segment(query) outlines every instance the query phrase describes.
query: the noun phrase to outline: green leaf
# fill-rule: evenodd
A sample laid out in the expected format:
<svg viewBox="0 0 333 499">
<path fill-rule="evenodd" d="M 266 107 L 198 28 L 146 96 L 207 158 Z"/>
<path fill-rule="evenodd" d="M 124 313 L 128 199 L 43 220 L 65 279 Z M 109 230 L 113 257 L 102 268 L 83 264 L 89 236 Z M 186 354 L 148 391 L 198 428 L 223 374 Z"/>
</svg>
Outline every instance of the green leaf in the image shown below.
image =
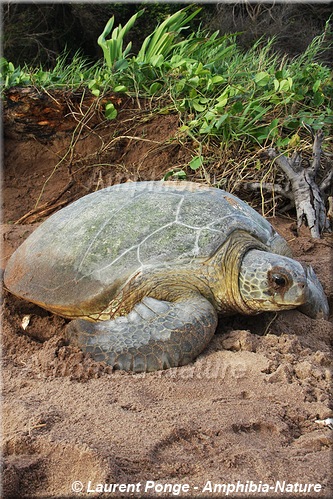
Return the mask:
<svg viewBox="0 0 333 499">
<path fill-rule="evenodd" d="M 165 181 L 169 179 L 170 177 L 174 177 L 181 180 L 185 180 L 187 175 L 186 176 L 186 172 L 183 170 L 170 170 L 163 176 L 162 180 Z"/>
<path fill-rule="evenodd" d="M 292 79 L 290 78 L 286 79 L 284 79 L 279 82 L 279 86 L 278 90 L 281 92 L 285 92 L 290 90 L 292 86 Z"/>
<path fill-rule="evenodd" d="M 195 76 L 191 78 L 188 81 L 188 83 L 192 85 L 194 87 L 196 87 L 198 85 L 199 81 L 199 76 Z"/>
<path fill-rule="evenodd" d="M 314 84 L 312 88 L 315 93 L 317 92 L 321 84 L 321 80 L 317 80 Z"/>
<path fill-rule="evenodd" d="M 113 103 L 110 102 L 106 104 L 105 109 L 105 116 L 108 120 L 112 120 L 116 118 L 117 116 L 117 111 L 114 106 Z"/>
<path fill-rule="evenodd" d="M 125 59 L 121 59 L 116 62 L 115 62 L 114 66 L 114 70 L 117 71 L 122 71 L 128 68 L 128 61 Z"/>
<path fill-rule="evenodd" d="M 214 122 L 210 123 L 205 123 L 200 127 L 199 132 L 201 134 L 210 134 L 212 130 L 214 127 Z"/>
<path fill-rule="evenodd" d="M 218 100 L 217 98 L 218 102 L 214 107 L 217 111 L 223 111 L 228 101 L 228 97 L 226 96 L 223 97 L 219 97 Z"/>
<path fill-rule="evenodd" d="M 241 101 L 236 101 L 233 105 L 231 109 L 231 112 L 236 114 L 242 112 L 244 108 L 244 107 Z"/>
<path fill-rule="evenodd" d="M 122 85 L 117 85 L 119 86 L 115 86 L 113 89 L 114 92 L 121 93 L 127 92 L 127 90 L 128 90 L 126 86 Z"/>
<path fill-rule="evenodd" d="M 324 100 L 324 95 L 320 92 L 316 92 L 314 95 L 314 100 L 313 98 L 314 105 L 319 106 L 323 104 Z"/>
<path fill-rule="evenodd" d="M 153 95 L 157 93 L 163 86 L 162 84 L 158 82 L 155 82 L 150 86 L 149 91 L 150 95 Z"/>
<path fill-rule="evenodd" d="M 158 68 L 162 66 L 164 62 L 164 58 L 162 54 L 157 54 L 153 56 L 152 56 L 150 60 L 150 64 L 153 66 Z"/>
<path fill-rule="evenodd" d="M 277 139 L 276 143 L 279 148 L 283 148 L 287 147 L 289 142 L 289 138 L 287 137 L 285 138 Z"/>
<path fill-rule="evenodd" d="M 294 149 L 298 147 L 300 143 L 300 136 L 296 133 L 290 138 L 288 145 L 290 148 Z"/>
<path fill-rule="evenodd" d="M 202 166 L 203 164 L 203 159 L 201 155 L 195 157 L 190 161 L 189 165 L 192 170 L 196 170 Z"/>
<path fill-rule="evenodd" d="M 193 100 L 195 100 L 198 95 L 198 92 L 194 89 L 196 88 L 191 88 L 188 94 L 188 97 Z"/>
<path fill-rule="evenodd" d="M 182 92 L 184 88 L 186 83 L 184 82 L 186 81 L 182 80 L 176 83 L 175 88 L 176 92 L 178 93 Z"/>
<path fill-rule="evenodd" d="M 205 111 L 206 107 L 206 106 L 201 105 L 199 101 L 200 100 L 193 100 L 191 104 L 192 104 L 192 106 L 197 112 L 201 112 Z"/>
<path fill-rule="evenodd" d="M 269 81 L 271 77 L 270 74 L 265 71 L 263 71 L 258 73 L 254 76 L 254 80 L 257 85 L 261 87 L 266 86 Z"/>
<path fill-rule="evenodd" d="M 221 83 L 225 81 L 225 78 L 219 75 L 216 75 L 211 78 L 212 83 L 215 84 Z"/>
<path fill-rule="evenodd" d="M 282 80 L 285 76 L 285 70 L 279 70 L 275 72 L 275 78 L 278 80 Z"/>
<path fill-rule="evenodd" d="M 269 126 L 270 131 L 277 130 L 277 128 L 279 124 L 279 120 L 280 119 L 276 118 L 275 119 L 274 118 Z"/>
<path fill-rule="evenodd" d="M 187 176 L 185 171 L 184 170 L 180 170 L 176 172 L 172 175 L 175 177 L 182 180 L 185 180 Z"/>
<path fill-rule="evenodd" d="M 216 121 L 215 126 L 218 130 L 220 127 L 229 116 L 229 114 L 227 113 L 223 115 Z"/>
</svg>

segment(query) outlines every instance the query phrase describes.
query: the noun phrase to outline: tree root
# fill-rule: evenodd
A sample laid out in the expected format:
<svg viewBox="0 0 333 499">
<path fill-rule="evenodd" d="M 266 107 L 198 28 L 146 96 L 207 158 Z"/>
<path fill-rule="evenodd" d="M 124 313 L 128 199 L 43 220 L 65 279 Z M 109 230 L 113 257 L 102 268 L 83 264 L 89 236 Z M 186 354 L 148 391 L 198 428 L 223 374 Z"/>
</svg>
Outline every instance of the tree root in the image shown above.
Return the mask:
<svg viewBox="0 0 333 499">
<path fill-rule="evenodd" d="M 31 210 L 20 218 L 16 220 L 14 224 L 31 223 L 38 221 L 40 218 L 48 215 L 67 204 L 72 200 L 72 196 L 64 200 L 59 201 L 60 198 L 69 190 L 73 187 L 75 181 L 71 180 L 65 187 L 56 197 L 45 203 Z"/>
</svg>

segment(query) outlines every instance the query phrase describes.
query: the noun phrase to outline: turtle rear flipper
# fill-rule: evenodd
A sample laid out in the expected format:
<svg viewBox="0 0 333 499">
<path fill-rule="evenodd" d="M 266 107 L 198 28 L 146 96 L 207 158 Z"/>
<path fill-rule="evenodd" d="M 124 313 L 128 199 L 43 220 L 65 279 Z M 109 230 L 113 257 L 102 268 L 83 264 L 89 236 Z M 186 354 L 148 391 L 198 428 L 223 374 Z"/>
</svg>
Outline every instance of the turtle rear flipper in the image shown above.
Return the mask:
<svg viewBox="0 0 333 499">
<path fill-rule="evenodd" d="M 104 361 L 115 369 L 120 369 L 136 372 L 151 371 L 184 365 L 192 361 L 208 344 L 215 332 L 217 324 L 217 313 L 209 301 L 201 295 L 195 295 L 183 301 L 173 302 L 157 300 L 147 296 L 125 317 L 95 323 L 80 319 L 72 321 L 67 327 L 67 336 L 71 344 L 77 345 L 85 352 L 89 352 L 96 361 Z"/>
</svg>

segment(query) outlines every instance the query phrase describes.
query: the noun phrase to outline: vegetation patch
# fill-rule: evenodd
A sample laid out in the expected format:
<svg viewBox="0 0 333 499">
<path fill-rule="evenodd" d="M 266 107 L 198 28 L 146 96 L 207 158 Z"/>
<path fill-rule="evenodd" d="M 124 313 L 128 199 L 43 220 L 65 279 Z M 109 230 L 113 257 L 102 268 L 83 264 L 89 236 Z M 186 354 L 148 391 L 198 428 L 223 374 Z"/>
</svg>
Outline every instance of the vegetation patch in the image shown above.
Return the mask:
<svg viewBox="0 0 333 499">
<path fill-rule="evenodd" d="M 188 26 L 201 9 L 189 6 L 167 17 L 143 42 L 136 54 L 132 54 L 132 42 L 125 43 L 138 19 L 143 20 L 144 10 L 139 10 L 123 25 L 116 26 L 114 17 L 110 18 L 98 39 L 105 59 L 91 65 L 78 53 L 73 58 L 71 64 L 66 63 L 66 53 L 61 56 L 52 70 L 25 66 L 17 67 L 3 58 L 1 62 L 2 90 L 4 94 L 13 86 L 33 86 L 41 91 L 50 92 L 55 89 L 87 90 L 92 94 L 100 105 L 105 119 L 111 121 L 116 119 L 118 114 L 117 99 L 105 98 L 111 92 L 122 98 L 126 94 L 147 110 L 146 115 L 177 114 L 180 119 L 176 141 L 190 145 L 192 153 L 187 164 L 167 171 L 164 178 L 187 178 L 190 173 L 199 173 L 207 179 L 212 164 L 221 166 L 217 178 L 209 178 L 209 182 L 226 187 L 234 173 L 246 182 L 264 168 L 261 179 L 271 179 L 272 167 L 266 168 L 268 164 L 261 152 L 272 146 L 287 155 L 296 149 L 310 155 L 314 133 L 322 128 L 326 138 L 323 147 L 324 154 L 332 151 L 331 134 L 333 119 L 332 103 L 333 85 L 331 69 L 319 61 L 320 54 L 329 47 L 331 31 L 329 20 L 323 33 L 315 38 L 303 54 L 290 60 L 273 51 L 273 39 L 268 42 L 260 39 L 244 52 L 237 43 L 238 33 L 220 36 L 218 31 L 210 33 L 201 29 L 189 33 Z"/>
</svg>

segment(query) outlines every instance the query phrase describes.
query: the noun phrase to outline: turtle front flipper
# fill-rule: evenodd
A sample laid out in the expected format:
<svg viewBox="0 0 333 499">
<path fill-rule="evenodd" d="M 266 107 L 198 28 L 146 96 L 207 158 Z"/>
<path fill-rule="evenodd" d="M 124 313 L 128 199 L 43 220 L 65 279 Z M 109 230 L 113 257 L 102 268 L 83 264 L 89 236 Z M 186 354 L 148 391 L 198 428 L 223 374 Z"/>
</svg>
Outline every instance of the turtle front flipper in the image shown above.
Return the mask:
<svg viewBox="0 0 333 499">
<path fill-rule="evenodd" d="M 126 316 L 111 320 L 92 323 L 81 319 L 72 321 L 67 327 L 67 336 L 71 344 L 77 345 L 85 352 L 89 352 L 96 361 L 104 361 L 115 369 L 137 372 L 160 370 L 187 364 L 193 360 L 207 345 L 214 334 L 217 324 L 217 313 L 209 301 L 201 295 L 196 295 L 183 301 L 174 302 L 162 301 L 150 297 L 146 297 Z"/>
</svg>

